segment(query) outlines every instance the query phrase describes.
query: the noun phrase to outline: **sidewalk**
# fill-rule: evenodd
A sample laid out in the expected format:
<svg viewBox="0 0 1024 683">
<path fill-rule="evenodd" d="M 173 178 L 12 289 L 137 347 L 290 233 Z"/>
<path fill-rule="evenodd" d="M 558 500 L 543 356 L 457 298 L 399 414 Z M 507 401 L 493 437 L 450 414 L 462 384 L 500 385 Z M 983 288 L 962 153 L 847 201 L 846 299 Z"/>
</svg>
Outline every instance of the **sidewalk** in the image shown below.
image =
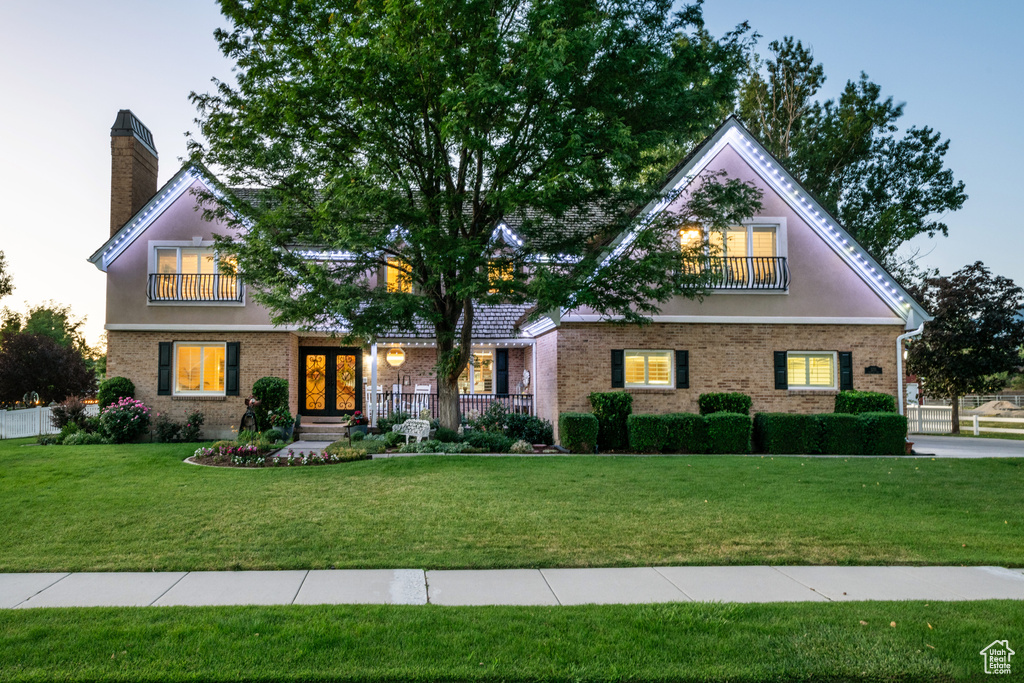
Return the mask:
<svg viewBox="0 0 1024 683">
<path fill-rule="evenodd" d="M 344 604 L 461 605 L 545 605 L 626 604 L 666 602 L 759 602 L 884 600 L 941 600 L 1024 599 L 1024 570 L 995 567 L 899 567 L 741 566 L 737 567 L 666 567 L 571 569 L 441 570 L 424 571 L 419 569 L 204 572 L 0 574 L 0 608 L 119 606 Z"/>
</svg>

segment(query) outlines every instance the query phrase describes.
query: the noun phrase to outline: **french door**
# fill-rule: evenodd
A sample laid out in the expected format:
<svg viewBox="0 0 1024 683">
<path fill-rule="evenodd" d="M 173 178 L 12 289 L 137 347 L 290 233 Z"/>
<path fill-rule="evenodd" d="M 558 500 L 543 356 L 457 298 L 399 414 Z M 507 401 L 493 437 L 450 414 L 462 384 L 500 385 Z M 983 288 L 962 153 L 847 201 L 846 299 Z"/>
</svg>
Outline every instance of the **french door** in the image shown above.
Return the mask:
<svg viewBox="0 0 1024 683">
<path fill-rule="evenodd" d="M 300 414 L 315 416 L 332 416 L 349 415 L 358 410 L 362 411 L 362 350 L 357 348 L 319 347 L 302 347 L 299 354 L 300 398 Z"/>
</svg>

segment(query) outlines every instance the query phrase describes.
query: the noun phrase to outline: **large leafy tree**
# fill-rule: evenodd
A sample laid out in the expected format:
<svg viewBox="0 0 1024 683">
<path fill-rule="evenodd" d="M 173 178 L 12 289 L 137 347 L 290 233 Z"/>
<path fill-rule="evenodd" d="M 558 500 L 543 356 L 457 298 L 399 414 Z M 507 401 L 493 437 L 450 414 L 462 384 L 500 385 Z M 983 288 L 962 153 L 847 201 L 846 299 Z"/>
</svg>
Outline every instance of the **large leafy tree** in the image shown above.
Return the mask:
<svg viewBox="0 0 1024 683">
<path fill-rule="evenodd" d="M 838 99 L 818 100 L 817 95 L 826 78 L 822 64 L 815 63 L 810 49 L 791 37 L 769 43 L 770 55 L 766 60 L 754 55 L 738 94 L 738 110 L 746 125 L 828 209 L 882 264 L 898 272 L 906 271 L 897 250 L 915 235 L 949 234 L 943 216 L 960 208 L 967 198 L 963 185 L 944 164 L 949 142 L 929 126 L 911 126 L 900 137 L 898 123 L 903 114 L 903 104 L 897 104 L 863 73 L 857 81 L 848 81 Z"/>
<path fill-rule="evenodd" d="M 457 379 L 470 357 L 472 323 L 478 305 L 535 302 L 538 311 L 585 306 L 639 323 L 673 294 L 701 292 L 701 274 L 683 275 L 678 267 L 680 219 L 721 226 L 753 213 L 759 197 L 755 189 L 721 177 L 707 177 L 680 217 L 644 222 L 618 259 L 606 263 L 607 245 L 659 191 L 647 170 L 654 150 L 694 141 L 710 131 L 733 96 L 744 62 L 743 27 L 717 41 L 703 30 L 699 5 L 672 14 L 670 0 L 337 0 L 220 1 L 230 27 L 215 33 L 223 52 L 237 63 L 236 84 L 217 82 L 214 93 L 193 94 L 201 137 L 190 146 L 196 160 L 218 169 L 228 184 L 262 188 L 262 192 L 207 197 L 208 212 L 241 228 L 233 241 L 220 247 L 237 255 L 240 270 L 278 322 L 349 331 L 353 337 L 372 339 L 423 321 L 433 326 L 437 342 L 441 423 L 454 427 L 458 420 Z M 391 262 L 411 285 L 409 293 L 375 286 L 372 275 Z M 491 241 L 492 233 L 502 219 L 515 220 L 526 246 Z M 508 278 L 489 282 L 488 269 L 496 264 Z"/>
<path fill-rule="evenodd" d="M 950 399 L 953 407 L 953 433 L 959 433 L 959 398 L 970 393 L 990 393 L 1002 388 L 1005 380 L 999 374 L 1018 370 L 1021 361 L 1020 350 L 1024 340 L 1024 321 L 1018 314 L 1024 306 L 1024 291 L 1010 279 L 992 274 L 980 261 L 956 271 L 952 276 L 928 278 L 915 295 L 934 316 L 934 320 L 926 325 L 922 336 L 908 345 L 908 371 L 920 376 L 926 395 Z"/>
<path fill-rule="evenodd" d="M 85 318 L 77 318 L 73 315 L 69 306 L 58 304 L 52 300 L 45 303 L 29 307 L 27 313 L 23 315 L 8 308 L 4 309 L 0 323 L 0 333 L 14 333 L 19 332 L 47 336 L 60 344 L 77 350 L 87 356 L 89 352 L 82 330 L 85 322 Z"/>
<path fill-rule="evenodd" d="M 23 333 L 4 333 L 0 350 L 0 404 L 10 404 L 20 400 L 29 392 L 37 392 L 42 402 L 59 401 L 69 396 L 88 395 L 96 390 L 96 377 L 79 352 L 73 348 L 59 343 L 48 335 Z"/>
</svg>

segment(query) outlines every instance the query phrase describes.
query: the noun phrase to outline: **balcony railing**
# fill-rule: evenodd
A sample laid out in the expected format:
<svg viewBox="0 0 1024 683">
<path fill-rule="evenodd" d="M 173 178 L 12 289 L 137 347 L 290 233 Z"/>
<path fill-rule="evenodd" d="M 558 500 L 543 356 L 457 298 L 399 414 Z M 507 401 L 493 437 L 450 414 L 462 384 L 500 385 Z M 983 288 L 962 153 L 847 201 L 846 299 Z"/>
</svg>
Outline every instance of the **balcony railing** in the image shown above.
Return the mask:
<svg viewBox="0 0 1024 683">
<path fill-rule="evenodd" d="M 693 275 L 708 273 L 712 276 L 708 285 L 714 289 L 786 290 L 789 284 L 790 276 L 786 257 L 706 257 L 699 259 L 684 259 L 682 267 L 683 273 Z"/>
<path fill-rule="evenodd" d="M 147 291 L 148 301 L 242 302 L 243 288 L 237 276 L 222 274 L 149 274 Z"/>
<path fill-rule="evenodd" d="M 502 404 L 507 412 L 534 415 L 533 396 L 528 394 L 459 394 L 460 413 L 464 416 L 478 416 L 484 413 L 491 404 L 496 402 Z M 429 410 L 432 419 L 438 419 L 438 394 L 394 393 L 388 392 L 377 394 L 378 417 L 386 417 L 397 412 L 407 413 L 417 418 L 422 410 Z M 369 396 L 362 412 L 369 414 Z"/>
</svg>

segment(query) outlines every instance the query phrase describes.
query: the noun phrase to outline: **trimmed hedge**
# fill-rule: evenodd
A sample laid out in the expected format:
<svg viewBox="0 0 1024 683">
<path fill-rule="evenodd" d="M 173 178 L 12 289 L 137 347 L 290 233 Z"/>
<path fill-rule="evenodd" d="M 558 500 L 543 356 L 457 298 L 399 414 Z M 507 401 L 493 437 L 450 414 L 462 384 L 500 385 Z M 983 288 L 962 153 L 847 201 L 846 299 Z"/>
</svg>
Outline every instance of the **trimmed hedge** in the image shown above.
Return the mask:
<svg viewBox="0 0 1024 683">
<path fill-rule="evenodd" d="M 625 392 L 594 392 L 589 395 L 589 400 L 593 408 L 593 414 L 597 418 L 599 427 L 597 443 L 601 450 L 608 450 L 622 448 L 627 445 L 627 420 L 632 412 L 633 395 Z"/>
<path fill-rule="evenodd" d="M 819 434 L 820 428 L 815 415 L 779 413 L 758 413 L 754 419 L 754 437 L 758 452 L 764 452 L 770 454 L 808 454 L 818 452 L 820 441 Z"/>
<path fill-rule="evenodd" d="M 707 424 L 702 416 L 690 413 L 673 413 L 662 416 L 664 431 L 662 451 L 669 453 L 690 453 L 695 454 L 706 453 L 708 448 Z"/>
<path fill-rule="evenodd" d="M 859 414 L 871 412 L 880 412 L 897 413 L 895 398 L 891 395 L 879 392 L 857 391 L 848 390 L 840 392 L 835 398 L 834 413 Z"/>
<path fill-rule="evenodd" d="M 905 447 L 908 424 L 906 417 L 897 413 L 881 412 L 869 412 L 858 415 L 864 437 L 862 452 L 867 455 L 906 455 Z"/>
<path fill-rule="evenodd" d="M 714 454 L 746 454 L 751 452 L 752 420 L 748 415 L 729 412 L 717 412 L 705 416 L 704 419 L 707 427 L 708 441 L 708 452 Z"/>
<path fill-rule="evenodd" d="M 698 399 L 699 411 L 701 415 L 708 415 L 721 412 L 735 413 L 745 415 L 749 415 L 752 404 L 752 400 L 750 396 L 737 392 L 729 393 L 711 393 L 701 394 Z"/>
<path fill-rule="evenodd" d="M 559 417 L 559 433 L 562 446 L 574 453 L 593 453 L 597 442 L 599 425 L 597 417 L 590 413 L 562 413 Z"/>
<path fill-rule="evenodd" d="M 864 428 L 859 416 L 839 413 L 821 414 L 814 416 L 818 426 L 818 434 L 819 440 L 817 452 L 832 455 L 854 455 L 863 453 L 864 437 Z"/>
<path fill-rule="evenodd" d="M 125 397 L 134 399 L 135 387 L 134 383 L 130 379 L 119 376 L 115 376 L 107 379 L 100 385 L 97 395 L 97 401 L 101 410 Z"/>
<path fill-rule="evenodd" d="M 665 446 L 666 426 L 665 415 L 640 414 L 628 415 L 627 422 L 629 449 L 638 453 L 654 453 L 661 452 Z"/>
</svg>

